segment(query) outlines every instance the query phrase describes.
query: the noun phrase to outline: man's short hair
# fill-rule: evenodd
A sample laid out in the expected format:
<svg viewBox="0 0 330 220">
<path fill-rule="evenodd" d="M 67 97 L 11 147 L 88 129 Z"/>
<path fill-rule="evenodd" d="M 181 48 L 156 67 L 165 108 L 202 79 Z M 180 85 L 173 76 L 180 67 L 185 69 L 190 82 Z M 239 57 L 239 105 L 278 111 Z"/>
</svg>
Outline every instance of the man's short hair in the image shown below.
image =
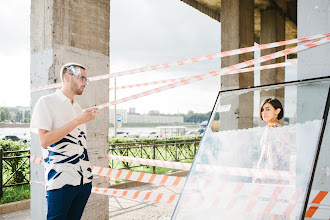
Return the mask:
<svg viewBox="0 0 330 220">
<path fill-rule="evenodd" d="M 77 63 L 67 63 L 65 64 L 61 67 L 60 76 L 62 82 L 64 82 L 63 78 L 64 78 L 65 73 L 68 72 L 69 68 L 71 67 L 76 68 L 74 67 L 79 67 L 85 70 L 87 69 L 82 65 Z"/>
</svg>

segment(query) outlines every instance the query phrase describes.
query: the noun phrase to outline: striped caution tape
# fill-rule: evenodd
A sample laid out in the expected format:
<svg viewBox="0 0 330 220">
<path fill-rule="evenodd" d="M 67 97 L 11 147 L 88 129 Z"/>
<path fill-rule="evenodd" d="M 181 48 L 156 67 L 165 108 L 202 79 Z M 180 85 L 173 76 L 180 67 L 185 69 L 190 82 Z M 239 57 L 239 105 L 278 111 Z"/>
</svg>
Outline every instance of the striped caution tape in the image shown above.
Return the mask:
<svg viewBox="0 0 330 220">
<path fill-rule="evenodd" d="M 198 195 L 188 195 L 183 197 L 183 204 L 185 208 L 202 209 L 216 208 L 220 209 L 224 209 L 227 211 L 235 211 L 247 213 L 254 213 L 268 215 L 297 216 L 300 212 L 303 204 L 295 202 L 271 201 L 265 201 L 251 197 L 247 197 L 233 193 L 229 195 L 219 195 L 211 191 L 210 194 Z M 92 193 L 100 194 L 110 196 L 123 197 L 123 198 L 140 200 L 141 201 L 158 202 L 172 204 L 176 204 L 180 195 L 147 191 L 131 190 L 124 190 L 92 187 Z M 319 205 L 309 205 L 305 216 L 306 218 L 329 219 L 330 215 L 329 205 L 323 206 L 321 202 L 326 200 L 325 198 L 329 192 L 312 190 L 310 200 L 312 203 L 316 203 Z M 44 184 L 44 182 L 36 181 L 32 181 L 29 183 Z"/>
<path fill-rule="evenodd" d="M 157 160 L 147 159 L 131 157 L 114 155 L 109 155 L 109 159 L 111 159 L 126 162 L 135 163 L 143 165 L 153 166 L 167 168 L 177 169 L 186 170 L 190 170 L 192 164 L 188 163 L 174 162 Z"/>
<path fill-rule="evenodd" d="M 196 76 L 188 77 L 179 81 L 180 82 L 173 83 L 140 93 L 127 97 L 110 102 L 95 106 L 101 109 L 114 105 L 115 105 L 139 98 L 144 97 L 156 93 L 175 88 L 181 86 L 189 84 L 193 82 L 204 80 L 204 79 L 216 76 L 233 74 L 232 72 L 246 67 L 274 59 L 294 53 L 308 49 L 330 42 L 330 37 L 326 38 L 323 38 L 304 45 L 299 46 L 285 50 L 273 53 L 256 59 L 250 60 L 234 65 L 227 67 L 217 71 L 213 71 L 208 73 Z"/>
<path fill-rule="evenodd" d="M 151 183 L 160 185 L 164 185 L 176 187 L 176 186 L 181 187 L 184 185 L 186 178 L 180 177 L 163 175 L 144 173 L 130 171 L 124 170 L 119 170 L 108 168 L 93 166 L 91 166 L 93 176 L 94 175 L 99 176 L 103 176 L 115 178 L 135 181 L 140 182 Z M 32 156 L 31 157 L 31 162 L 41 164 L 43 160 L 43 158 Z"/>
<path fill-rule="evenodd" d="M 38 157 L 30 155 L 30 159 L 31 163 L 33 163 L 42 164 L 44 159 L 42 157 Z"/>
<path fill-rule="evenodd" d="M 242 168 L 238 167 L 218 166 L 213 166 L 207 165 L 197 164 L 196 169 L 197 171 L 207 173 L 211 173 L 223 175 L 237 176 L 248 177 L 258 178 L 262 180 L 272 179 L 273 180 L 295 180 L 295 176 L 294 172 L 288 171 L 272 170 L 268 169 L 264 169 Z"/>
<path fill-rule="evenodd" d="M 293 172 L 273 170 L 245 168 L 222 166 L 214 166 L 197 164 L 196 169 L 199 172 L 227 175 L 236 176 L 250 177 L 263 179 L 284 180 L 295 180 L 295 176 Z M 95 172 L 93 169 L 93 175 L 105 176 L 122 179 L 138 181 L 145 182 L 149 182 L 154 178 L 157 184 L 163 183 L 166 177 L 169 177 L 168 183 L 166 180 L 166 184 L 160 184 L 165 185 L 173 183 L 181 182 L 181 179 L 174 180 L 172 179 L 176 177 L 171 177 L 162 175 L 156 175 L 161 177 L 155 178 L 154 174 L 145 174 L 144 178 L 143 178 L 144 173 L 135 172 L 122 170 L 113 170 L 109 168 L 95 167 Z M 109 155 L 109 159 L 119 160 L 120 161 L 136 163 L 146 165 L 168 168 L 187 170 L 190 170 L 191 164 L 187 163 L 173 162 L 156 160 L 137 158 L 113 155 Z M 39 157 L 31 156 L 31 162 L 40 164 L 43 162 L 43 158 Z M 102 175 L 97 174 L 100 172 Z M 105 175 L 108 173 L 109 171 L 109 175 Z M 121 177 L 116 177 L 119 175 Z"/>
<path fill-rule="evenodd" d="M 246 214 L 253 213 L 264 215 L 296 216 L 299 216 L 302 210 L 303 206 L 303 201 L 301 200 L 297 202 L 285 201 L 278 201 L 271 199 L 256 198 L 249 196 L 248 197 L 235 194 L 226 195 L 220 194 L 215 193 L 210 191 L 211 192 L 200 194 L 191 194 L 183 196 L 183 207 L 186 209 L 199 209 L 203 210 L 214 209 L 223 209 L 227 211 L 234 211 Z M 322 198 L 326 192 L 313 190 L 311 194 L 317 195 L 310 198 L 313 200 L 317 200 L 321 203 L 318 205 L 309 205 L 305 217 L 307 218 L 326 219 L 330 219 L 330 206 L 326 204 L 322 204 L 318 199 Z"/>
<path fill-rule="evenodd" d="M 325 219 L 330 219 L 330 197 L 329 192 L 325 191 L 318 191 L 312 190 L 310 195 L 309 204 L 307 208 L 306 214 L 305 216 L 306 218 Z"/>
<path fill-rule="evenodd" d="M 271 43 L 243 48 L 237 49 L 209 55 L 203 56 L 171 62 L 149 66 L 141 68 L 130 70 L 115 73 L 111 74 L 106 74 L 88 78 L 91 81 L 96 81 L 121 76 L 133 74 L 143 72 L 156 70 L 163 69 L 175 66 L 182 65 L 199 62 L 207 60 L 210 60 L 218 58 L 230 56 L 252 52 L 258 50 L 268 49 L 286 45 L 309 41 L 330 36 L 330 33 L 323 34 L 315 35 L 312 36 L 301 38 L 284 41 Z M 61 87 L 61 83 L 52 84 L 43 86 L 39 86 L 31 88 L 30 91 L 33 92 L 50 89 L 57 88 Z"/>
<path fill-rule="evenodd" d="M 261 201 L 254 197 L 263 198 L 269 198 L 274 200 L 297 201 L 301 200 L 305 191 L 302 189 L 297 189 L 291 186 L 268 184 L 236 183 L 219 183 L 214 189 L 214 180 L 202 180 L 204 186 L 198 183 L 198 189 L 207 189 L 208 196 L 207 197 L 208 203 L 212 202 L 211 208 L 225 208 L 229 210 L 234 208 L 239 197 L 249 198 L 249 201 L 243 201 L 246 206 L 242 209 L 250 213 L 253 209 L 260 210 L 264 210 L 261 214 L 274 214 L 286 216 L 295 215 L 298 213 L 296 209 L 301 210 L 300 205 L 296 203 L 271 201 Z M 174 186 L 184 186 L 185 178 L 134 172 L 130 171 L 116 170 L 108 168 L 92 167 L 92 171 L 93 175 L 104 176 L 156 184 Z M 330 199 L 329 193 L 325 191 L 320 191 L 312 190 L 310 196 L 309 205 L 306 213 L 306 217 L 311 218 L 327 219 L 323 217 L 329 215 Z M 148 201 L 172 203 L 176 203 L 177 199 L 173 193 L 171 196 L 159 194 L 154 194 L 151 198 L 151 192 L 145 193 L 134 192 L 134 196 L 128 196 L 128 198 L 143 198 L 142 200 Z M 196 205 L 196 207 L 202 207 L 200 202 L 206 200 L 202 195 L 184 198 L 184 204 Z M 94 193 L 109 195 L 114 193 L 110 190 L 101 188 Z M 39 164 L 43 163 L 43 158 L 39 157 L 31 156 L 31 162 Z M 43 182 L 31 181 L 40 184 L 44 184 Z M 191 181 L 193 186 L 196 179 Z M 120 195 L 129 194 L 127 193 L 117 194 Z M 219 192 L 225 193 L 219 196 Z M 228 200 L 221 200 L 228 197 Z M 197 198 L 198 202 L 194 201 Z"/>
<path fill-rule="evenodd" d="M 91 166 L 92 170 L 92 174 L 102 176 L 112 177 L 120 179 L 130 180 L 140 182 L 150 183 L 154 184 L 171 186 L 176 187 L 176 186 L 181 187 L 183 186 L 186 179 L 187 178 L 171 176 L 154 174 L 136 172 L 123 170 L 118 170 L 109 168 L 105 168 L 101 167 Z"/>
<path fill-rule="evenodd" d="M 182 78 L 177 78 L 165 80 L 161 80 L 149 82 L 135 84 L 120 86 L 114 87 L 110 87 L 109 90 L 117 90 L 133 88 L 137 87 L 150 86 L 161 84 L 178 82 L 179 81 L 188 77 L 180 77 Z M 297 65 L 297 61 L 293 61 L 289 62 L 286 62 L 273 64 L 256 67 L 247 68 L 243 69 L 240 69 L 233 71 L 233 74 L 236 73 L 250 72 L 258 70 L 263 70 L 277 68 L 288 66 L 290 66 Z"/>
<path fill-rule="evenodd" d="M 264 215 L 270 215 L 293 216 L 297 216 L 300 212 L 302 208 L 302 204 L 287 202 L 265 201 L 257 199 L 245 197 L 241 197 L 235 196 L 225 197 L 219 196 L 215 194 L 209 193 L 210 194 L 201 195 L 193 194 L 184 196 L 183 199 L 182 205 L 185 209 L 198 210 L 223 209 L 227 212 L 232 211 L 239 213 L 250 214 L 252 213 Z"/>
<path fill-rule="evenodd" d="M 302 188 L 297 188 L 292 185 L 268 184 L 249 183 L 237 182 L 226 182 L 219 180 L 216 178 L 205 178 L 201 177 L 192 179 L 186 187 L 189 191 L 198 190 L 203 193 L 206 192 L 206 193 L 210 192 L 215 193 L 222 196 L 227 196 L 234 195 L 252 198 L 261 198 L 270 199 L 278 201 L 290 201 L 292 202 L 303 201 L 306 190 Z"/>
<path fill-rule="evenodd" d="M 201 172 L 227 175 L 236 176 L 251 177 L 263 179 L 289 180 L 294 180 L 296 175 L 292 172 L 286 171 L 273 170 L 261 169 L 243 168 L 224 166 L 215 166 L 200 164 L 196 164 L 196 171 Z M 192 164 L 188 163 L 175 162 L 156 160 L 139 158 L 122 156 L 114 155 L 109 155 L 109 159 L 140 164 L 160 167 L 177 169 L 186 170 L 190 170 Z"/>
<path fill-rule="evenodd" d="M 129 190 L 121 190 L 117 189 L 101 188 L 93 187 L 92 189 L 92 193 L 94 193 L 111 196 L 127 198 L 128 199 L 133 199 L 148 202 L 157 202 L 171 204 L 176 204 L 180 195 L 176 195 L 178 194 L 162 193 L 149 191 Z"/>
<path fill-rule="evenodd" d="M 110 188 L 106 188 L 92 187 L 92 193 L 110 196 L 131 199 L 148 202 L 155 202 L 171 204 L 176 204 L 179 198 L 179 195 L 175 194 L 148 191 L 130 190 L 123 190 Z M 45 185 L 45 182 L 35 181 L 30 181 L 30 184 L 34 183 L 37 184 L 41 185 Z"/>
</svg>

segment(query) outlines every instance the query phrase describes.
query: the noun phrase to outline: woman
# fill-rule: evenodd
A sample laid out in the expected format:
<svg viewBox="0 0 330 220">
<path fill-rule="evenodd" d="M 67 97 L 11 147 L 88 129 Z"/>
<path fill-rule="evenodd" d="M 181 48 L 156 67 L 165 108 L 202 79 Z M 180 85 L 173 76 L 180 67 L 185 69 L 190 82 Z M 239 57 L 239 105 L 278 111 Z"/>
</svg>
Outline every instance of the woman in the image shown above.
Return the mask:
<svg viewBox="0 0 330 220">
<path fill-rule="evenodd" d="M 289 153 L 287 147 L 286 135 L 283 133 L 282 129 L 274 129 L 276 128 L 280 128 L 283 126 L 280 121 L 283 117 L 284 113 L 282 105 L 278 99 L 272 98 L 267 98 L 262 102 L 260 110 L 260 116 L 262 120 L 268 122 L 266 129 L 261 139 L 262 152 L 257 166 L 260 169 L 266 169 L 288 171 L 289 169 Z M 268 183 L 284 183 L 284 181 L 272 180 L 269 179 L 261 182 Z"/>
<path fill-rule="evenodd" d="M 262 137 L 260 142 L 262 147 L 261 155 L 258 163 L 257 168 L 262 169 L 274 170 L 289 171 L 289 152 L 287 142 L 287 134 L 283 131 L 282 126 L 283 126 L 280 121 L 283 117 L 284 113 L 282 105 L 280 101 L 274 98 L 268 98 L 262 102 L 260 110 L 260 116 L 262 120 L 268 122 L 264 133 Z M 271 184 L 289 184 L 289 182 L 285 180 L 271 179 L 257 179 L 254 183 Z M 262 215 L 257 220 L 284 220 L 289 218 L 278 215 L 272 215 L 268 216 Z"/>
</svg>

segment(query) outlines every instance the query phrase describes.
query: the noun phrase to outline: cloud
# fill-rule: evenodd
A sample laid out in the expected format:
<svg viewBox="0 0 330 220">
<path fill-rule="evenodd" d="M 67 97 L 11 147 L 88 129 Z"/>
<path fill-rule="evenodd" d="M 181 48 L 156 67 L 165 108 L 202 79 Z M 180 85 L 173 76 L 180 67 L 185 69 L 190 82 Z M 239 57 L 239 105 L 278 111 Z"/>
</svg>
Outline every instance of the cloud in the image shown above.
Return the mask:
<svg viewBox="0 0 330 220">
<path fill-rule="evenodd" d="M 0 28 L 1 32 L 0 39 L 0 49 L 1 47 L 0 53 L 7 56 L 10 55 L 17 55 L 17 53 L 21 53 L 25 50 L 29 50 L 30 38 L 29 40 L 30 24 L 30 1 L 22 0 L 15 0 L 11 1 L 7 1 L 1 4 L 0 11 Z"/>
<path fill-rule="evenodd" d="M 172 0 L 161 0 L 157 1 L 147 0 L 140 1 L 118 0 L 112 0 L 111 5 L 110 54 L 110 68 L 112 73 L 114 72 L 138 68 L 161 63 L 216 53 L 220 51 L 220 23 L 212 19 L 193 8 L 180 1 Z M 160 110 L 162 112 L 177 113 L 178 111 L 183 112 L 190 110 L 206 112 L 212 109 L 220 84 L 219 76 L 212 79 L 206 80 L 166 91 L 120 105 L 119 108 L 127 108 L 133 106 L 137 107 L 137 111 L 146 112 L 150 109 Z M 127 77 L 117 78 L 117 85 L 121 85 L 187 76 L 206 73 L 220 68 L 220 60 L 214 60 L 194 64 L 190 64 L 146 73 L 141 73 Z M 150 89 L 146 87 L 141 89 L 123 91 L 118 91 L 118 96 L 123 97 Z"/>
</svg>

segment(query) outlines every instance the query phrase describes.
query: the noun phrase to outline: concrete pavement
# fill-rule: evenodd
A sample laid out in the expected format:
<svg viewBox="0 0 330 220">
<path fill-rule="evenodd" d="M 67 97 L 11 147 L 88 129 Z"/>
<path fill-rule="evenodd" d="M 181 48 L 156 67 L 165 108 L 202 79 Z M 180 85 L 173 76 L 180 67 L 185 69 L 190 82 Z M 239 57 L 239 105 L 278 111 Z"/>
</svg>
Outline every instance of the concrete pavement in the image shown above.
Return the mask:
<svg viewBox="0 0 330 220">
<path fill-rule="evenodd" d="M 176 206 L 172 204 L 158 203 L 146 202 L 134 200 L 127 199 L 123 198 L 109 197 L 109 212 L 110 214 L 109 219 L 118 220 L 143 220 L 147 219 L 154 220 L 167 220 L 171 219 L 172 214 Z M 129 190 L 138 190 L 142 191 L 145 190 L 158 192 L 175 193 L 180 193 L 182 190 L 182 188 L 175 187 L 161 186 L 148 184 L 140 186 L 129 188 Z M 30 220 L 30 209 L 28 209 L 19 211 L 0 215 L 0 219 L 7 220 Z"/>
</svg>

